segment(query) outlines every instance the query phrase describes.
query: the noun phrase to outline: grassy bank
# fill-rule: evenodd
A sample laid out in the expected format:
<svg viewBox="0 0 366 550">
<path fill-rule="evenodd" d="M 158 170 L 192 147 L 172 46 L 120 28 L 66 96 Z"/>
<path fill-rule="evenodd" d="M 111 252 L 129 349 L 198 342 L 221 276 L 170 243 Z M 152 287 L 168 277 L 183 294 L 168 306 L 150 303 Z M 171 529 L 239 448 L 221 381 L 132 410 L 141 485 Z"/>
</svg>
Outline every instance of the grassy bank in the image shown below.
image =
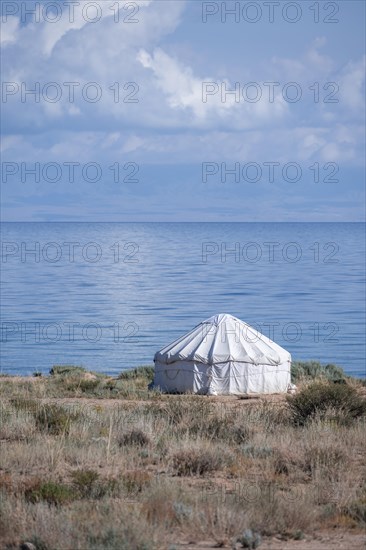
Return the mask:
<svg viewBox="0 0 366 550">
<path fill-rule="evenodd" d="M 256 399 L 240 399 L 236 397 L 170 396 L 147 390 L 153 369 L 147 367 L 124 373 L 118 379 L 89 373 L 79 368 L 55 367 L 51 376 L 30 378 L 0 377 L 1 413 L 0 527 L 2 548 L 19 548 L 27 541 L 38 550 L 75 549 L 108 550 L 169 548 L 200 547 L 226 547 L 298 548 L 298 544 L 308 542 L 309 548 L 323 548 L 321 534 L 325 531 L 350 537 L 347 548 L 356 548 L 366 524 L 366 481 L 364 475 L 366 399 L 363 383 L 344 376 L 343 371 L 301 363 L 293 370 L 300 391 L 294 396 L 268 396 Z"/>
</svg>

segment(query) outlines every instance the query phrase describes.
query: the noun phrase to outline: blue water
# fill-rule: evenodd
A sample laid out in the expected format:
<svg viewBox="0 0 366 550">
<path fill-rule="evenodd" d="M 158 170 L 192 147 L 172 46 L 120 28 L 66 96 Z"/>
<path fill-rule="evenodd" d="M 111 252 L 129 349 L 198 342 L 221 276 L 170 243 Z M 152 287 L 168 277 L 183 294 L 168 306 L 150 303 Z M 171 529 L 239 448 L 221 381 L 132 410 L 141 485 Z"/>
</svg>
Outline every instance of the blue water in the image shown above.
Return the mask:
<svg viewBox="0 0 366 550">
<path fill-rule="evenodd" d="M 76 364 L 111 374 L 142 364 L 151 364 L 155 352 L 206 318 L 220 312 L 230 313 L 252 325 L 290 351 L 294 359 L 339 363 L 350 375 L 365 376 L 365 315 L 364 224 L 356 223 L 85 223 L 4 223 L 2 227 L 2 320 L 1 372 L 29 374 L 37 370 L 47 373 L 53 364 Z"/>
</svg>

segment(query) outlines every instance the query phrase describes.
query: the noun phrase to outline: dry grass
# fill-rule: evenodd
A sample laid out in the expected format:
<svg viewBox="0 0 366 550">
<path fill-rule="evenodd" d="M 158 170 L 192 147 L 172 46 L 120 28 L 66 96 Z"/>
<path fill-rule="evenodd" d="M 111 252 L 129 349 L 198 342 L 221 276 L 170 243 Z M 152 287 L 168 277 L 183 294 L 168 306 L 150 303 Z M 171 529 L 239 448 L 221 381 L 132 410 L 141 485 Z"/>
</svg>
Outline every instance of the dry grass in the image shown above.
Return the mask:
<svg viewBox="0 0 366 550">
<path fill-rule="evenodd" d="M 229 547 L 245 529 L 251 529 L 265 537 L 277 535 L 287 538 L 299 538 L 304 533 L 314 533 L 323 526 L 345 528 L 349 531 L 363 529 L 366 523 L 365 436 L 364 416 L 342 422 L 334 411 L 315 413 L 302 426 L 292 420 L 291 409 L 284 398 L 248 400 L 208 398 L 203 396 L 166 396 L 146 391 L 139 375 L 118 380 L 119 388 L 114 401 L 95 398 L 95 391 L 111 392 L 115 382 L 100 377 L 84 390 L 74 381 L 86 373 L 72 374 L 73 387 L 67 374 L 16 382 L 8 378 L 0 378 L 1 409 L 0 530 L 2 548 L 19 548 L 22 542 L 31 541 L 38 550 L 54 550 L 58 548 L 93 549 L 142 549 L 167 548 L 178 540 L 212 540 Z M 79 400 L 81 390 L 90 400 Z"/>
<path fill-rule="evenodd" d="M 235 463 L 235 453 L 221 445 L 210 442 L 200 440 L 193 442 L 188 440 L 172 451 L 169 457 L 170 463 L 172 468 L 172 472 L 179 476 L 190 476 L 194 475 L 203 476 L 218 471 L 223 470 Z"/>
</svg>

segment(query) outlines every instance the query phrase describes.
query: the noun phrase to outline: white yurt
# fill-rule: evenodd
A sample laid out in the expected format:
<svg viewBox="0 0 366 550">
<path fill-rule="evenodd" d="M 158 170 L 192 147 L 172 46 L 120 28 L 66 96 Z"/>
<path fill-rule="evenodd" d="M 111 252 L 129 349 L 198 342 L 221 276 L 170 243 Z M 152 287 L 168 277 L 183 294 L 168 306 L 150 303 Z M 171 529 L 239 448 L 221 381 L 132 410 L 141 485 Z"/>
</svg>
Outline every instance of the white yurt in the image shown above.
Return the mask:
<svg viewBox="0 0 366 550">
<path fill-rule="evenodd" d="M 291 357 L 290 353 L 244 322 L 228 314 L 218 314 L 202 322 L 189 332 L 155 354 L 155 374 L 153 386 L 165 392 L 189 392 L 212 395 L 227 394 L 254 394 L 287 392 L 290 382 Z"/>
</svg>

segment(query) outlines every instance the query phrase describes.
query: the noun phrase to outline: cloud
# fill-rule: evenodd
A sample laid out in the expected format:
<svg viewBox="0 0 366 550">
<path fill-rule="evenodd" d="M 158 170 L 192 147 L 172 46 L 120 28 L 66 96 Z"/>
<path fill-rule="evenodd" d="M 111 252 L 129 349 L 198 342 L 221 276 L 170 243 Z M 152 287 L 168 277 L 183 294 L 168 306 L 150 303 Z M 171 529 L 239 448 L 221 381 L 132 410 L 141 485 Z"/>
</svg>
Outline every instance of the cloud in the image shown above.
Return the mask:
<svg viewBox="0 0 366 550">
<path fill-rule="evenodd" d="M 9 16 L 5 21 L 2 21 L 1 26 L 0 41 L 3 46 L 4 47 L 8 45 L 17 41 L 19 33 L 19 19 L 13 16 Z"/>
<path fill-rule="evenodd" d="M 168 105 L 173 109 L 191 109 L 196 118 L 202 119 L 206 117 L 210 111 L 214 110 L 220 113 L 229 109 L 235 105 L 232 97 L 225 103 L 221 101 L 220 95 L 214 97 L 212 101 L 205 103 L 202 100 L 202 90 L 203 82 L 212 82 L 213 78 L 207 77 L 201 80 L 194 76 L 192 68 L 185 66 L 175 59 L 171 57 L 159 48 L 151 55 L 144 50 L 140 50 L 137 58 L 144 68 L 152 70 L 156 80 L 157 86 L 164 94 L 168 99 Z"/>
<path fill-rule="evenodd" d="M 321 53 L 321 49 L 326 45 L 326 37 L 318 37 L 313 41 L 302 55 L 296 59 L 273 56 L 272 62 L 279 78 L 282 82 L 295 81 L 301 83 L 313 82 L 319 79 L 323 81 L 327 79 L 336 66 L 335 61 L 328 56 Z"/>
<path fill-rule="evenodd" d="M 61 19 L 50 25 L 46 22 L 42 25 L 41 36 L 42 48 L 43 52 L 46 56 L 50 56 L 55 46 L 64 38 L 66 34 L 73 30 L 77 31 L 88 25 L 96 25 L 104 18 L 108 17 L 118 19 L 123 17 L 123 12 L 126 8 L 128 1 L 126 0 L 118 2 L 120 9 L 120 14 L 117 10 L 116 2 L 111 0 L 103 0 L 103 3 L 98 2 L 93 5 L 87 0 L 79 0 L 77 4 L 63 5 L 69 9 L 63 9 Z M 151 0 L 146 0 L 143 2 L 135 2 L 138 4 L 147 6 Z"/>
<path fill-rule="evenodd" d="M 283 82 L 294 81 L 298 83 L 302 91 L 302 100 L 306 106 L 306 117 L 309 123 L 322 121 L 329 126 L 342 123 L 343 125 L 356 123 L 365 116 L 365 56 L 355 60 L 348 61 L 346 65 L 340 68 L 336 61 L 320 51 L 326 46 L 326 39 L 318 36 L 299 59 L 279 58 L 274 56 L 273 63 L 277 71 L 278 80 Z"/>
<path fill-rule="evenodd" d="M 3 81 L 12 83 L 19 88 L 16 94 L 8 95 L 3 106 L 6 132 L 29 131 L 54 128 L 81 130 L 94 126 L 94 130 L 113 125 L 118 128 L 122 121 L 132 124 L 147 120 L 156 125 L 157 119 L 149 116 L 150 100 L 142 95 L 149 90 L 151 75 L 146 72 L 136 58 L 139 49 L 156 43 L 175 30 L 180 20 L 185 3 L 181 1 L 170 3 L 151 2 L 150 0 L 134 2 L 139 8 L 136 24 L 125 21 L 126 13 L 122 7 L 119 22 L 115 22 L 114 12 L 109 9 L 117 3 L 109 1 L 93 3 L 102 6 L 104 17 L 95 24 L 85 22 L 81 15 L 85 0 L 75 10 L 75 20 L 71 24 L 65 12 L 56 24 L 30 22 L 19 29 L 19 41 L 8 49 L 3 64 Z M 96 83 L 100 91 L 100 101 L 93 103 L 89 102 L 85 88 L 90 83 Z M 134 82 L 140 105 L 127 102 L 133 88 L 124 88 Z M 28 91 L 40 86 L 37 102 L 30 93 L 23 99 L 21 92 L 22 84 Z M 58 94 L 60 99 L 53 103 L 52 96 Z M 113 86 L 118 82 L 119 96 Z M 48 83 L 55 83 L 54 87 L 47 88 Z M 120 6 L 132 6 L 124 1 Z"/>
<path fill-rule="evenodd" d="M 335 67 L 335 63 L 330 57 L 326 55 L 321 53 L 320 49 L 326 45 L 326 37 L 319 37 L 314 40 L 312 44 L 306 53 L 304 57 L 305 64 L 307 68 L 311 70 L 313 77 L 314 72 L 323 76 L 329 75 Z"/>
<path fill-rule="evenodd" d="M 103 7 L 100 20 L 95 24 L 86 22 L 83 9 L 91 3 L 83 0 L 75 8 L 72 22 L 66 9 L 57 23 L 30 23 L 19 29 L 21 39 L 13 52 L 10 46 L 3 70 L 3 79 L 32 89 L 37 81 L 43 90 L 44 84 L 55 82 L 59 88 L 60 100 L 54 104 L 42 91 L 39 102 L 32 103 L 32 97 L 28 95 L 26 104 L 20 101 L 20 92 L 8 97 L 3 109 L 5 117 L 5 131 L 12 133 L 56 130 L 93 131 L 118 131 L 122 126 L 154 128 L 158 131 L 216 129 L 236 132 L 245 130 L 276 127 L 281 128 L 290 123 L 303 125 L 304 115 L 310 125 L 321 117 L 325 123 L 333 124 L 336 118 L 331 105 L 312 105 L 312 93 L 308 88 L 308 82 L 330 74 L 336 66 L 335 61 L 321 52 L 327 43 L 323 37 L 316 38 L 299 59 L 272 57 L 273 68 L 280 82 L 299 81 L 303 90 L 303 105 L 292 104 L 285 98 L 281 87 L 275 87 L 274 101 L 269 101 L 268 89 L 259 81 L 259 98 L 256 102 L 248 101 L 240 84 L 229 78 L 219 78 L 214 74 L 198 74 L 194 67 L 168 52 L 167 46 L 160 45 L 180 26 L 186 3 L 179 1 L 170 3 L 142 0 L 138 2 L 137 24 L 123 23 L 124 8 L 130 4 L 120 1 L 120 21 L 116 24 L 113 0 L 98 3 Z M 355 111 L 362 101 L 362 65 L 356 61 L 344 69 L 342 76 L 346 98 L 336 116 L 346 119 L 349 109 Z M 95 81 L 102 97 L 93 104 L 85 96 L 85 88 Z M 128 99 L 134 85 L 138 104 L 130 103 Z M 68 82 L 75 83 L 75 98 L 70 104 L 70 86 Z M 203 92 L 210 86 L 216 88 L 203 100 Z M 116 102 L 115 82 L 118 82 L 119 96 Z M 239 85 L 238 94 L 229 93 Z"/>
<path fill-rule="evenodd" d="M 286 114 L 288 109 L 282 97 L 277 94 L 270 105 L 266 97 L 261 97 L 255 102 L 249 102 L 244 100 L 243 90 L 238 83 L 232 83 L 227 79 L 219 81 L 212 76 L 196 77 L 192 68 L 181 63 L 158 47 L 151 55 L 143 48 L 138 54 L 137 59 L 145 69 L 149 69 L 153 72 L 157 88 L 166 98 L 168 106 L 174 111 L 181 111 L 184 116 L 181 120 L 181 124 L 192 124 L 197 127 L 210 123 L 212 125 L 225 123 L 235 128 L 247 128 L 257 124 L 261 125 L 267 120 L 272 121 Z M 193 115 L 187 119 L 187 111 Z"/>
<path fill-rule="evenodd" d="M 74 188 L 67 183 L 45 187 L 33 185 L 6 186 L 5 195 L 10 205 L 12 199 L 22 205 L 35 204 L 40 197 L 46 197 L 38 211 L 44 219 L 48 208 L 58 216 L 71 211 L 70 202 L 73 195 L 77 204 L 85 200 L 100 216 L 109 209 L 122 212 L 127 197 L 129 202 L 124 210 L 132 217 L 132 206 L 142 212 L 169 210 L 174 219 L 174 200 L 187 209 L 195 196 L 201 162 L 298 162 L 309 166 L 315 163 L 337 162 L 347 169 L 363 166 L 364 137 L 362 128 L 365 59 L 355 56 L 342 66 L 336 50 L 321 36 L 307 43 L 297 55 L 278 56 L 273 43 L 259 55 L 255 47 L 249 52 L 244 38 L 239 46 L 247 49 L 241 66 L 230 57 L 231 44 L 222 43 L 228 58 L 218 66 L 211 61 L 207 70 L 204 57 L 209 54 L 209 47 L 203 48 L 198 62 L 192 52 L 202 40 L 197 29 L 186 20 L 187 12 L 197 7 L 178 0 L 173 2 L 139 1 L 138 24 L 124 23 L 126 0 L 120 1 L 120 21 L 116 24 L 113 0 L 99 2 L 103 10 L 101 19 L 95 24 L 86 21 L 82 9 L 90 2 L 79 0 L 73 23 L 64 14 L 56 24 L 28 22 L 21 25 L 16 17 L 8 18 L 3 35 L 6 55 L 3 60 L 3 81 L 26 85 L 28 89 L 54 82 L 62 88 L 62 99 L 54 103 L 42 95 L 38 104 L 30 95 L 22 102 L 20 92 L 9 96 L 2 106 L 5 137 L 3 143 L 4 161 L 25 162 L 98 162 L 107 166 L 132 161 L 155 169 L 144 174 L 146 185 L 109 189 L 110 177 L 96 187 L 86 183 Z M 276 88 L 273 102 L 268 101 L 268 90 L 262 84 L 271 76 L 281 83 L 296 81 L 302 86 L 303 98 L 297 103 L 290 103 L 283 97 L 282 86 Z M 255 103 L 243 98 L 243 82 L 257 81 L 263 93 Z M 339 83 L 338 103 L 325 103 L 323 85 L 326 81 Z M 101 99 L 93 104 L 83 97 L 85 86 L 94 82 L 102 89 Z M 237 205 L 224 191 L 210 202 L 212 213 L 228 202 L 228 212 Z M 198 171 L 185 177 L 171 167 L 198 166 Z M 215 88 L 204 103 L 202 96 L 204 83 L 213 83 Z M 316 80 L 320 84 L 320 102 L 314 102 L 314 92 L 308 89 Z M 69 101 L 67 82 L 77 82 L 74 102 Z M 52 208 L 52 200 L 59 201 L 64 192 L 68 198 L 62 211 L 62 205 Z M 235 90 L 239 79 L 239 103 L 230 91 Z M 136 103 L 125 101 L 132 91 L 138 99 Z M 116 102 L 114 85 L 118 81 L 120 96 Z M 280 208 L 280 201 L 272 200 L 273 208 Z M 210 40 L 215 41 L 218 33 L 213 32 Z"/>
<path fill-rule="evenodd" d="M 347 63 L 340 75 L 340 89 L 341 101 L 346 105 L 359 114 L 364 114 L 365 104 L 365 78 L 366 56 L 362 56 L 364 57 L 357 61 L 351 61 Z"/>
</svg>

